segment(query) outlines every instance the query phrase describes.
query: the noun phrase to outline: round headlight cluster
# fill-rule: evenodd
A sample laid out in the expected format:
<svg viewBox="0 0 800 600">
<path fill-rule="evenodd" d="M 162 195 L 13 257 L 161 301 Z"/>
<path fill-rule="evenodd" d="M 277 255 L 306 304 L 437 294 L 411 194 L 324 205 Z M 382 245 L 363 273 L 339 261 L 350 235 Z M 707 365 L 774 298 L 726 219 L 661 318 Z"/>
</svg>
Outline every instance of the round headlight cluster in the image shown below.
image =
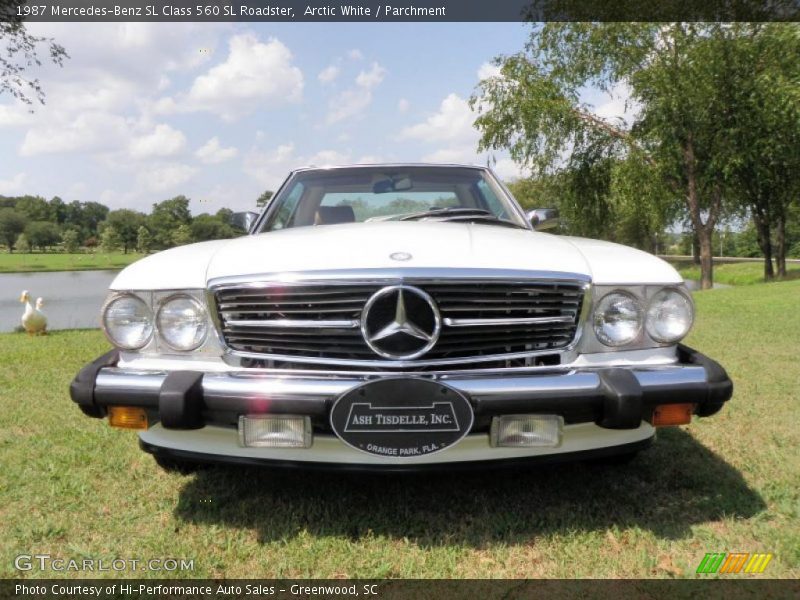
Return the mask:
<svg viewBox="0 0 800 600">
<path fill-rule="evenodd" d="M 124 294 L 115 298 L 108 303 L 103 313 L 103 323 L 104 329 L 111 342 L 118 347 L 127 350 L 134 350 L 143 347 L 151 338 L 153 331 L 153 320 L 151 311 L 148 305 L 140 297 L 130 294 Z"/>
<path fill-rule="evenodd" d="M 635 340 L 641 332 L 643 320 L 643 310 L 639 302 L 633 295 L 621 291 L 617 291 L 608 294 L 602 298 L 598 304 L 594 314 L 594 328 L 596 336 L 603 344 L 616 347 L 627 344 Z"/>
<path fill-rule="evenodd" d="M 205 340 L 208 328 L 206 311 L 198 301 L 187 295 L 176 295 L 166 300 L 159 308 L 156 319 L 159 334 L 166 344 L 175 350 L 186 351 L 198 348 Z"/>
<path fill-rule="evenodd" d="M 693 322 L 693 308 L 691 300 L 683 293 L 676 289 L 666 288 L 656 293 L 651 299 L 647 310 L 646 321 L 646 329 L 651 338 L 662 343 L 674 343 L 683 338 L 689 331 Z"/>
</svg>

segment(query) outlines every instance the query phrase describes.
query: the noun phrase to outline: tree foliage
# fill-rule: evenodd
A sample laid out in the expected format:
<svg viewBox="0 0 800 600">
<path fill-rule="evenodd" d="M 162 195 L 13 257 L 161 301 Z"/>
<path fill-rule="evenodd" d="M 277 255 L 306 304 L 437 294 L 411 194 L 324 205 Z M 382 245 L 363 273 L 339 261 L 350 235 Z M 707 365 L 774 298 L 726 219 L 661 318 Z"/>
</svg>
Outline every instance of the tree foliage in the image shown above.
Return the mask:
<svg viewBox="0 0 800 600">
<path fill-rule="evenodd" d="M 62 241 L 63 247 L 65 252 L 70 253 L 75 253 L 79 249 L 80 243 L 79 234 L 73 229 L 69 229 L 64 231 L 62 235 Z"/>
<path fill-rule="evenodd" d="M 100 238 L 100 247 L 103 252 L 109 253 L 117 251 L 122 245 L 122 239 L 114 226 L 108 226 L 103 229 Z"/>
<path fill-rule="evenodd" d="M 0 208 L 0 240 L 8 247 L 10 252 L 13 252 L 18 236 L 23 232 L 27 223 L 26 217 L 12 208 L 8 207 Z"/>
<path fill-rule="evenodd" d="M 38 52 L 43 48 L 52 63 L 61 66 L 68 55 L 65 49 L 50 38 L 32 35 L 27 31 L 22 17 L 18 16 L 16 10 L 18 3 L 11 0 L 0 0 L 0 95 L 7 93 L 25 104 L 31 105 L 36 101 L 44 105 L 45 94 L 39 79 L 27 73 L 32 67 L 43 66 Z"/>
<path fill-rule="evenodd" d="M 605 160 L 615 159 L 627 167 L 616 171 L 610 185 L 627 200 L 628 215 L 670 215 L 673 211 L 670 205 L 679 202 L 701 245 L 702 286 L 709 287 L 712 281 L 711 245 L 714 228 L 721 217 L 733 210 L 730 177 L 737 160 L 742 160 L 731 148 L 730 135 L 739 122 L 747 119 L 749 109 L 736 101 L 735 87 L 751 74 L 736 69 L 729 59 L 732 48 L 761 33 L 747 24 L 696 23 L 547 23 L 534 31 L 524 51 L 498 60 L 500 75 L 482 81 L 471 103 L 481 112 L 475 123 L 481 133 L 480 149 L 508 148 L 513 159 L 531 168 L 537 178 L 567 171 L 574 177 L 591 177 L 603 191 Z M 589 85 L 605 91 L 626 90 L 639 109 L 630 123 L 605 120 L 580 101 L 582 91 Z M 602 192 L 597 198 L 581 198 L 582 209 L 600 219 L 604 205 Z M 638 195 L 634 192 L 645 182 L 654 194 Z M 657 200 L 655 211 L 649 203 Z"/>
<path fill-rule="evenodd" d="M 139 228 L 144 225 L 146 218 L 144 214 L 128 209 L 120 209 L 109 212 L 105 222 L 105 227 L 112 226 L 116 231 L 119 237 L 124 254 L 136 247 L 139 233 Z"/>
</svg>

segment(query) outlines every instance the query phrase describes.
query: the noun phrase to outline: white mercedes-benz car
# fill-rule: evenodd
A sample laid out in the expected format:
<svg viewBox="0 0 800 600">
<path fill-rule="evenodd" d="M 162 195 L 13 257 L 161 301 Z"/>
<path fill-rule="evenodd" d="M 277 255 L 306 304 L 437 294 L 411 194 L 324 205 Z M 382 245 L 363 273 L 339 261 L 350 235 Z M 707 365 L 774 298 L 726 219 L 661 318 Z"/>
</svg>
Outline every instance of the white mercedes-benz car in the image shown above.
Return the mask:
<svg viewBox="0 0 800 600">
<path fill-rule="evenodd" d="M 185 245 L 152 255 L 124 269 L 114 280 L 101 314 L 102 326 L 114 349 L 82 368 L 71 385 L 71 396 L 87 416 L 107 418 L 112 426 L 140 430 L 140 444 L 164 468 L 186 470 L 204 462 L 388 470 L 445 469 L 595 458 L 627 459 L 653 442 L 657 427 L 679 425 L 717 412 L 732 395 L 732 383 L 719 363 L 680 343 L 693 324 L 693 302 L 679 274 L 667 263 L 645 252 L 608 242 L 542 233 L 557 223 L 556 211 L 541 209 L 525 213 L 490 169 L 476 166 L 391 164 L 293 170 L 263 212 L 235 215 L 249 234 L 240 238 Z"/>
</svg>

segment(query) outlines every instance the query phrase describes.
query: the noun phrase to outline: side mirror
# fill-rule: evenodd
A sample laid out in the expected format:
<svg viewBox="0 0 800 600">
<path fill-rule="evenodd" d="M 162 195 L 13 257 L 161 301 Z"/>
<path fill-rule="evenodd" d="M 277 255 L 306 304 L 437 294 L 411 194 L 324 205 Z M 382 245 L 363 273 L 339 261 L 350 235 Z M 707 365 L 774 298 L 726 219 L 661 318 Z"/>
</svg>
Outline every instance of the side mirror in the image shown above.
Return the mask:
<svg viewBox="0 0 800 600">
<path fill-rule="evenodd" d="M 527 212 L 527 216 L 536 231 L 541 231 L 551 229 L 557 227 L 559 224 L 559 213 L 558 209 L 550 208 L 544 208 L 540 209 L 535 209 Z"/>
<path fill-rule="evenodd" d="M 258 213 L 249 211 L 245 212 L 237 212 L 232 214 L 230 220 L 231 225 L 237 228 L 249 233 L 252 226 L 258 217 Z"/>
</svg>

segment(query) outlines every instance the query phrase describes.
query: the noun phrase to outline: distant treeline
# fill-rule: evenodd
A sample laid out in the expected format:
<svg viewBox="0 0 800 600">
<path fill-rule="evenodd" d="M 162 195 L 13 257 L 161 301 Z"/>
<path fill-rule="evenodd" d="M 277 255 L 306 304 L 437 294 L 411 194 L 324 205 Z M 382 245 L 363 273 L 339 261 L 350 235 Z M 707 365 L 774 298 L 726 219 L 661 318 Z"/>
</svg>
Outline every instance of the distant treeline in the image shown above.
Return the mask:
<svg viewBox="0 0 800 600">
<path fill-rule="evenodd" d="M 0 242 L 10 252 L 42 251 L 58 247 L 67 252 L 76 252 L 82 247 L 92 249 L 99 246 L 103 251 L 136 251 L 144 253 L 194 242 L 235 237 L 242 234 L 230 224 L 231 210 L 222 209 L 213 214 L 203 213 L 193 217 L 189 209 L 189 199 L 182 195 L 154 204 L 149 215 L 130 209 L 111 210 L 101 203 L 74 201 L 68 203 L 56 196 L 49 200 L 38 196 L 25 195 L 17 197 L 0 196 Z"/>
</svg>

